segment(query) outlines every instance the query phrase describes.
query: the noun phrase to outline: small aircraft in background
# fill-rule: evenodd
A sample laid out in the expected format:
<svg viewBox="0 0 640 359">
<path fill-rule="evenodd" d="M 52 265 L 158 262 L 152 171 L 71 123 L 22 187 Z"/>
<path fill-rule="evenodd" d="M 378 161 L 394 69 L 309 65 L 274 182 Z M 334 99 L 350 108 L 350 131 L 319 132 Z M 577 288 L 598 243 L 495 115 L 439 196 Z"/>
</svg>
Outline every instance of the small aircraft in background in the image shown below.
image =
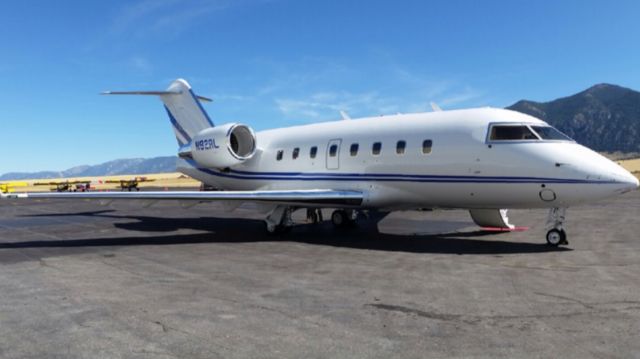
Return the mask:
<svg viewBox="0 0 640 359">
<path fill-rule="evenodd" d="M 638 179 L 617 164 L 581 145 L 540 119 L 510 110 L 491 108 L 479 108 L 425 113 L 407 114 L 334 121 L 255 132 L 246 124 L 230 123 L 215 126 L 200 103 L 209 99 L 195 95 L 187 81 L 178 78 L 164 91 L 106 92 L 111 95 L 156 95 L 163 102 L 178 143 L 178 171 L 222 191 L 155 191 L 133 193 L 111 192 L 67 193 L 26 193 L 1 195 L 10 198 L 124 199 L 159 200 L 249 202 L 259 203 L 266 214 L 265 225 L 269 233 L 284 233 L 293 227 L 292 212 L 299 209 L 333 208 L 331 220 L 336 227 L 344 227 L 354 222 L 362 211 L 388 212 L 423 208 L 467 209 L 475 223 L 482 227 L 515 228 L 508 221 L 507 208 L 549 208 L 546 242 L 553 246 L 568 244 L 564 226 L 566 208 L 622 194 L 638 188 Z"/>
<path fill-rule="evenodd" d="M 0 185 L 0 192 L 3 193 L 10 193 L 15 192 L 15 188 L 18 187 L 24 187 L 28 186 L 28 183 L 24 182 L 13 181 L 10 181 L 6 182 L 1 182 Z"/>
<path fill-rule="evenodd" d="M 91 181 L 72 181 L 66 180 L 64 181 L 37 182 L 33 186 L 56 186 L 49 189 L 53 192 L 88 192 L 91 188 Z"/>
<path fill-rule="evenodd" d="M 134 190 L 139 191 L 139 183 L 146 182 L 152 182 L 156 179 L 150 179 L 147 177 L 142 176 L 138 176 L 131 179 L 111 180 L 102 181 L 103 183 L 114 184 L 119 184 L 122 191 L 130 191 Z"/>
</svg>

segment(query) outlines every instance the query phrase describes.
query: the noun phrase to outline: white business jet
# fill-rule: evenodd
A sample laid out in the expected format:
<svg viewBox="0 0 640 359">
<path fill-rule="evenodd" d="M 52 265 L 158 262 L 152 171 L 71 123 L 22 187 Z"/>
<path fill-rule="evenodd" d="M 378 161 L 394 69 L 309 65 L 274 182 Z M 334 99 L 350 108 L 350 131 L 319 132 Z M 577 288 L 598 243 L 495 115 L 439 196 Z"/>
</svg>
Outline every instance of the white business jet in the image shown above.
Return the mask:
<svg viewBox="0 0 640 359">
<path fill-rule="evenodd" d="M 298 209 L 334 208 L 331 219 L 338 228 L 354 222 L 358 213 L 374 210 L 384 212 L 422 208 L 468 209 L 476 224 L 485 227 L 513 228 L 507 217 L 507 208 L 550 208 L 546 243 L 555 246 L 568 243 L 563 226 L 566 208 L 634 190 L 638 187 L 638 179 L 613 162 L 579 144 L 541 120 L 513 111 L 491 108 L 442 111 L 434 105 L 435 112 L 354 119 L 343 113 L 343 120 L 254 132 L 247 124 L 231 123 L 215 126 L 200 103 L 209 99 L 195 95 L 186 80 L 177 79 L 164 91 L 105 92 L 111 94 L 158 95 L 163 102 L 179 145 L 177 166 L 179 171 L 204 183 L 223 190 L 210 192 L 191 191 L 48 193 L 8 194 L 4 197 L 35 198 L 70 198 L 125 199 L 202 201 L 228 201 L 231 207 L 244 202 L 256 202 L 266 209 L 266 228 L 271 233 L 285 232 L 293 225 L 291 214 Z"/>
</svg>

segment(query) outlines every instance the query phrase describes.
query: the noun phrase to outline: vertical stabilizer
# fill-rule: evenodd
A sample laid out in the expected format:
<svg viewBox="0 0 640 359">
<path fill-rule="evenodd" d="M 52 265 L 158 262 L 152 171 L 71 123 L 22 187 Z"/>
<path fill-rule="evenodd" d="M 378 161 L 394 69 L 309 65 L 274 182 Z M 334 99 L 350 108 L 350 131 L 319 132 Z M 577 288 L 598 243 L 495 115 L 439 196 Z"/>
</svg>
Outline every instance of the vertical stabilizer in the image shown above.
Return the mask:
<svg viewBox="0 0 640 359">
<path fill-rule="evenodd" d="M 215 126 L 202 106 L 201 101 L 211 101 L 210 99 L 200 96 L 195 95 L 188 82 L 183 79 L 177 79 L 164 91 L 111 91 L 102 93 L 108 95 L 154 95 L 159 96 L 163 103 L 168 115 L 175 133 L 176 138 L 180 146 L 188 144 L 194 136 L 202 130 L 208 128 Z"/>
<path fill-rule="evenodd" d="M 190 85 L 184 79 L 177 79 L 170 85 L 165 94 L 160 95 L 160 98 L 164 104 L 166 110 L 172 124 L 178 143 L 182 145 L 188 144 L 196 134 L 205 128 L 214 127 L 213 123 L 203 107 L 199 99 L 193 92 Z"/>
</svg>

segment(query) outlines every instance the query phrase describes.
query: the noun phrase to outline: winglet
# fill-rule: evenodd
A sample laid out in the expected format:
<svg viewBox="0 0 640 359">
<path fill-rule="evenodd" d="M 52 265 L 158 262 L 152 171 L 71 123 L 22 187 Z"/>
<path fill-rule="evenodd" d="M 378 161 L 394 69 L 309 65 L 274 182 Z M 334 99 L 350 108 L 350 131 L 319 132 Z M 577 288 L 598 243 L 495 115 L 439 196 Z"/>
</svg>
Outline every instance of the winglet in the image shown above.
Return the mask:
<svg viewBox="0 0 640 359">
<path fill-rule="evenodd" d="M 341 110 L 340 113 L 341 116 L 343 120 L 351 120 L 351 118 L 345 111 Z"/>
<path fill-rule="evenodd" d="M 440 112 L 443 110 L 434 102 L 430 102 L 430 105 L 433 111 L 436 112 Z"/>
</svg>

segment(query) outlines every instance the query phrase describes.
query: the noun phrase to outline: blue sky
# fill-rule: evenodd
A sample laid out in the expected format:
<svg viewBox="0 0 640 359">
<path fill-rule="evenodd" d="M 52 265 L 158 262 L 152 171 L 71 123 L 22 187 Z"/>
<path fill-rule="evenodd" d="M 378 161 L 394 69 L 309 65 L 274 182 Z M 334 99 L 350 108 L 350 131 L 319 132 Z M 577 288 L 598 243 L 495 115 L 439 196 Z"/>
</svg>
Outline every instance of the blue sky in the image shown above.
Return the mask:
<svg viewBox="0 0 640 359">
<path fill-rule="evenodd" d="M 336 119 L 340 109 L 347 110 L 352 117 L 428 110 L 430 100 L 447 109 L 477 106 L 505 107 L 523 98 L 544 101 L 578 92 L 603 81 L 640 90 L 640 1 L 490 1 L 352 1 L 254 0 L 30 1 L 5 2 L 0 17 L 0 92 L 2 135 L 0 173 L 15 171 L 60 170 L 79 164 L 95 164 L 117 158 L 146 157 L 175 154 L 176 142 L 160 101 L 154 98 L 98 96 L 104 90 L 163 90 L 177 76 L 187 79 L 197 93 L 214 98 L 215 103 L 204 105 L 215 123 L 244 122 L 257 130 Z"/>
</svg>

